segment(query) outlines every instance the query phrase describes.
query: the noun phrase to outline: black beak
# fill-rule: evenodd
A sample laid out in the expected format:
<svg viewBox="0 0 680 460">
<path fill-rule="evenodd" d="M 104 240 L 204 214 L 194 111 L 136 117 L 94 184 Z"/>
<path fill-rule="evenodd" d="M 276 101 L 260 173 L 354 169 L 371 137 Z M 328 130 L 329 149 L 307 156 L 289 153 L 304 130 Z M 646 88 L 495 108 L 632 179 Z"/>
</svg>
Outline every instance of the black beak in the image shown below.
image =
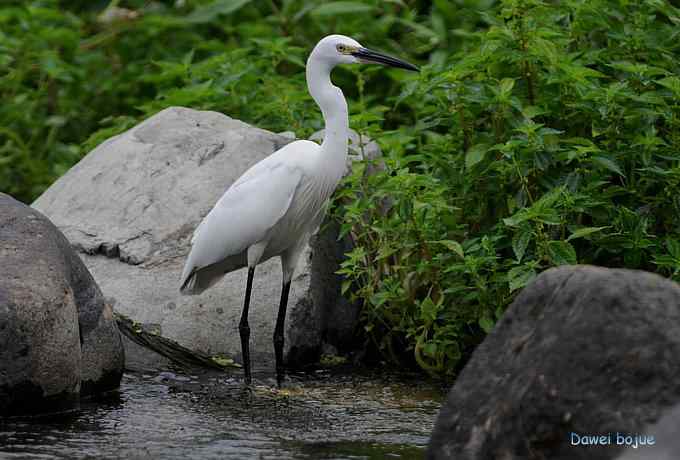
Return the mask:
<svg viewBox="0 0 680 460">
<path fill-rule="evenodd" d="M 420 71 L 417 67 L 411 64 L 401 60 L 375 51 L 365 48 L 360 48 L 350 54 L 355 57 L 365 62 L 376 63 L 413 71 Z"/>
</svg>

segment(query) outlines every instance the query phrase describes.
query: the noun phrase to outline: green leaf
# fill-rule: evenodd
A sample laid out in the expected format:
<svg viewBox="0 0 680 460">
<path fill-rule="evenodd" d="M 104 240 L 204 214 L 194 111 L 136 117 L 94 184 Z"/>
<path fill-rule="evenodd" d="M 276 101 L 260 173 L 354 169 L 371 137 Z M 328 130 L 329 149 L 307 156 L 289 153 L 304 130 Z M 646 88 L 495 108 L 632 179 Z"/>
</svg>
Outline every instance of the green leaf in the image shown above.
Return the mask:
<svg viewBox="0 0 680 460">
<path fill-rule="evenodd" d="M 467 170 L 471 168 L 478 163 L 483 160 L 486 153 L 489 149 L 491 145 L 484 143 L 483 143 L 473 145 L 466 153 L 465 156 L 465 165 Z"/>
<path fill-rule="evenodd" d="M 660 266 L 669 267 L 677 267 L 679 266 L 678 261 L 677 259 L 669 255 L 655 255 L 653 263 Z"/>
<path fill-rule="evenodd" d="M 523 265 L 521 266 L 515 267 L 509 270 L 507 275 L 507 279 L 511 292 L 524 287 L 530 283 L 536 276 L 534 268 L 528 265 Z"/>
<path fill-rule="evenodd" d="M 192 49 L 182 57 L 182 63 L 185 67 L 189 67 L 193 61 L 194 59 L 194 50 Z"/>
<path fill-rule="evenodd" d="M 366 13 L 373 10 L 374 6 L 363 3 L 351 1 L 337 1 L 319 5 L 311 11 L 311 14 L 318 16 L 330 16 L 348 14 Z"/>
<path fill-rule="evenodd" d="M 625 174 L 614 160 L 601 156 L 593 156 L 591 159 L 594 163 L 604 168 L 621 176 L 624 176 Z"/>
<path fill-rule="evenodd" d="M 396 246 L 380 246 L 374 259 L 376 261 L 377 261 L 388 258 L 389 257 L 399 250 L 400 248 Z"/>
<path fill-rule="evenodd" d="M 193 10 L 183 21 L 194 24 L 198 24 L 207 23 L 215 20 L 220 15 L 224 15 L 232 13 L 243 7 L 245 5 L 251 1 L 249 0 L 216 0 L 215 2 L 200 6 Z"/>
<path fill-rule="evenodd" d="M 504 224 L 510 227 L 515 227 L 522 223 L 528 220 L 535 218 L 537 215 L 536 210 L 528 208 L 522 208 L 512 216 L 503 219 Z"/>
<path fill-rule="evenodd" d="M 515 233 L 513 238 L 512 245 L 513 251 L 518 261 L 521 261 L 523 257 L 531 239 L 532 233 L 530 229 L 525 226 Z"/>
<path fill-rule="evenodd" d="M 571 234 L 566 241 L 570 241 L 574 239 L 581 238 L 586 236 L 600 231 L 604 229 L 609 228 L 609 226 L 604 226 L 600 227 L 586 227 L 580 228 L 571 233 Z"/>
<path fill-rule="evenodd" d="M 437 344 L 434 342 L 430 341 L 424 345 L 423 350 L 424 354 L 430 357 L 434 357 L 436 356 L 437 348 Z"/>
<path fill-rule="evenodd" d="M 548 244 L 548 252 L 552 262 L 556 265 L 572 265 L 577 263 L 576 251 L 571 244 L 565 241 L 550 241 Z"/>
<path fill-rule="evenodd" d="M 669 89 L 673 92 L 676 97 L 680 97 L 680 77 L 673 76 L 671 77 L 667 77 L 657 81 L 657 83 Z"/>
<path fill-rule="evenodd" d="M 509 96 L 515 84 L 515 80 L 510 78 L 503 78 L 500 83 L 500 94 L 504 97 L 505 97 Z"/>
<path fill-rule="evenodd" d="M 375 307 L 379 307 L 389 300 L 390 296 L 390 292 L 377 292 L 377 293 L 371 296 L 370 299 L 370 303 Z"/>
<path fill-rule="evenodd" d="M 480 318 L 478 322 L 479 326 L 483 329 L 485 333 L 489 333 L 493 330 L 494 324 L 493 320 L 486 316 L 485 316 L 481 318 Z"/>
<path fill-rule="evenodd" d="M 667 248 L 671 256 L 678 260 L 680 260 L 680 243 L 678 240 L 672 239 L 667 239 L 666 244 Z"/>
<path fill-rule="evenodd" d="M 426 297 L 420 304 L 420 316 L 424 321 L 429 322 L 433 322 L 437 319 L 438 313 L 441 307 L 440 303 L 435 304 L 430 297 Z"/>
<path fill-rule="evenodd" d="M 530 42 L 529 51 L 534 55 L 547 58 L 551 63 L 559 63 L 560 54 L 558 51 L 557 47 L 553 41 L 538 37 Z"/>
<path fill-rule="evenodd" d="M 450 240 L 440 240 L 436 242 L 439 243 L 443 245 L 457 254 L 460 258 L 464 258 L 464 251 L 461 245 L 461 244 L 456 241 Z"/>
<path fill-rule="evenodd" d="M 648 76 L 661 75 L 667 75 L 669 71 L 654 66 L 650 66 L 646 64 L 642 63 L 625 61 L 620 61 L 609 64 L 612 68 L 626 72 L 636 74 Z"/>
</svg>

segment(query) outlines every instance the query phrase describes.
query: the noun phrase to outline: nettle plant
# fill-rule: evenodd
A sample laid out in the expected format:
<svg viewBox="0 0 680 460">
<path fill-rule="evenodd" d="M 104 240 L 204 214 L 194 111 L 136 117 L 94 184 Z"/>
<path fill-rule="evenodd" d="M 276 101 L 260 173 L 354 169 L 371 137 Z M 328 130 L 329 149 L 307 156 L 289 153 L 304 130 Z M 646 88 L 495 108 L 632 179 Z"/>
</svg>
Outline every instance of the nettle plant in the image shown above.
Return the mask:
<svg viewBox="0 0 680 460">
<path fill-rule="evenodd" d="M 432 65 L 394 101 L 400 112 L 410 114 L 409 127 L 376 134 L 385 152 L 385 170 L 369 177 L 358 164 L 339 197 L 350 204 L 338 205 L 345 227 L 357 244 L 339 271 L 356 287 L 355 296 L 363 302 L 365 328 L 380 350 L 397 362 L 405 362 L 403 350 L 411 350 L 414 362 L 433 375 L 452 374 L 461 359 L 493 325 L 517 293 L 541 271 L 553 266 L 582 263 L 649 270 L 680 279 L 680 14 L 680 10 L 663 1 L 572 1 L 506 0 L 485 17 L 490 27 L 466 38 L 468 47 L 444 63 Z"/>
</svg>

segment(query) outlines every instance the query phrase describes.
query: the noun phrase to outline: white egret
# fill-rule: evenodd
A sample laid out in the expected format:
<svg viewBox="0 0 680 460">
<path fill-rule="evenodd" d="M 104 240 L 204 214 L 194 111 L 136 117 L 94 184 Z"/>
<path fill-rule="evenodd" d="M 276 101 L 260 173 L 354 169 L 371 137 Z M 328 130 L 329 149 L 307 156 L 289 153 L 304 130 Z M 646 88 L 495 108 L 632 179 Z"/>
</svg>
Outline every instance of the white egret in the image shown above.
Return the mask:
<svg viewBox="0 0 680 460">
<path fill-rule="evenodd" d="M 281 385 L 283 377 L 284 324 L 291 279 L 303 247 L 324 218 L 325 205 L 339 182 L 345 169 L 348 146 L 348 108 L 341 89 L 333 85 L 330 78 L 331 71 L 337 64 L 376 63 L 417 71 L 415 66 L 395 58 L 364 48 L 356 40 L 340 35 L 331 35 L 322 39 L 315 47 L 307 60 L 306 75 L 308 90 L 322 111 L 325 122 L 325 136 L 321 145 L 304 139 L 292 142 L 251 167 L 232 184 L 195 230 L 190 251 L 181 278 L 181 292 L 185 294 L 198 294 L 211 286 L 226 273 L 247 266 L 248 270 L 245 296 L 239 328 L 246 384 L 251 384 L 248 313 L 253 278 L 256 265 L 274 256 L 280 256 L 283 276 L 282 290 L 274 337 L 277 383 Z"/>
</svg>

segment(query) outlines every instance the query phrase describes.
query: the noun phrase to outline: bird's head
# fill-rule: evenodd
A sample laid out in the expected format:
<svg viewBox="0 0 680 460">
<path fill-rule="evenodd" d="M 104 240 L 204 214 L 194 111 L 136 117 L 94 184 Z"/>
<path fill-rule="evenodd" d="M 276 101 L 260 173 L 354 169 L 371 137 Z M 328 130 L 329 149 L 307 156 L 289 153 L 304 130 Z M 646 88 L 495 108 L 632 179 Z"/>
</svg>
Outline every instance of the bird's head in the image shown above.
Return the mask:
<svg viewBox="0 0 680 460">
<path fill-rule="evenodd" d="M 317 59 L 327 62 L 332 67 L 339 64 L 374 63 L 415 71 L 419 71 L 417 67 L 404 61 L 364 47 L 357 41 L 349 37 L 341 35 L 329 35 L 324 38 L 317 44 L 312 53 Z"/>
</svg>

